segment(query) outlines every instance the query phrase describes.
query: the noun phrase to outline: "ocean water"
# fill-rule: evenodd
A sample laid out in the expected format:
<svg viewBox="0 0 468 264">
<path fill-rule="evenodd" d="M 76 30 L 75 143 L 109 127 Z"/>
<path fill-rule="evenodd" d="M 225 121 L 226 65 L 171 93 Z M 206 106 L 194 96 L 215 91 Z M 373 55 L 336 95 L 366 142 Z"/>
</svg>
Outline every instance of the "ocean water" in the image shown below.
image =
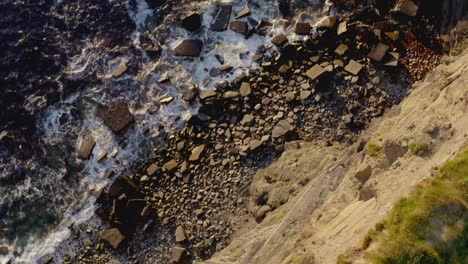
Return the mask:
<svg viewBox="0 0 468 264">
<path fill-rule="evenodd" d="M 234 79 L 240 73 L 259 66 L 250 59 L 260 46 L 270 44 L 270 38 L 254 35 L 248 39 L 232 31 L 216 32 L 209 30 L 218 3 L 233 3 L 232 19 L 247 1 L 167 1 L 163 6 L 153 5 L 145 0 L 115 1 L 110 0 L 96 1 L 39 0 L 23 1 L 6 0 L 0 3 L 0 35 L 3 40 L 0 46 L 0 87 L 0 102 L 5 110 L 0 116 L 0 244 L 9 247 L 9 254 L 0 258 L 0 264 L 11 260 L 15 263 L 37 263 L 42 257 L 53 253 L 60 258 L 63 243 L 70 235 L 69 225 L 90 221 L 99 225 L 93 217 L 95 209 L 93 191 L 107 185 L 112 179 L 105 176 L 110 169 L 117 175 L 131 172 L 132 164 L 150 157 L 150 152 L 163 140 L 162 136 L 183 127 L 185 118 L 198 112 L 199 104 L 188 104 L 181 99 L 180 87 L 187 84 L 197 84 L 203 89 L 212 89 L 217 82 Z M 253 18 L 258 21 L 265 19 L 273 23 L 273 33 L 285 33 L 291 41 L 300 38 L 281 19 L 284 15 L 311 22 L 318 21 L 321 16 L 320 7 L 325 3 L 317 0 L 301 1 L 249 0 Z M 136 121 L 124 135 L 116 135 L 106 127 L 96 113 L 98 109 L 117 101 L 127 101 Z M 194 59 L 173 57 L 172 49 L 185 38 L 197 38 L 204 42 L 202 57 Z M 193 12 L 203 13 L 203 29 L 191 34 L 177 25 L 177 19 Z M 76 153 L 82 136 L 91 132 L 97 143 L 90 161 L 77 160 Z M 226 64 L 234 67 L 232 72 L 211 78 L 209 73 L 212 68 L 221 66 L 215 55 L 222 56 Z M 111 73 L 121 62 L 128 65 L 128 71 L 117 79 Z M 95 159 L 103 151 L 116 156 L 99 162 Z M 168 105 L 161 105 L 158 100 L 169 95 L 176 99 Z M 169 74 L 171 81 L 162 85 L 158 81 L 165 72 Z M 149 45 L 154 47 L 152 55 L 144 48 Z"/>
</svg>

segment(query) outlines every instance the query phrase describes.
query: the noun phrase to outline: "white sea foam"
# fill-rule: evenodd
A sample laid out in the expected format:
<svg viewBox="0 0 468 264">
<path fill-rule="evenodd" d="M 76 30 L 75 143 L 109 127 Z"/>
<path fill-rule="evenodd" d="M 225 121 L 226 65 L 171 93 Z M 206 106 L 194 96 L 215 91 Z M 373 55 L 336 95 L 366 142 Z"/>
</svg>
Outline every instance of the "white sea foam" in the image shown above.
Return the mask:
<svg viewBox="0 0 468 264">
<path fill-rule="evenodd" d="M 246 40 L 242 35 L 229 30 L 222 32 L 209 31 L 217 3 L 233 2 L 233 11 L 231 21 L 235 18 L 235 14 L 242 9 L 246 1 L 204 1 L 197 4 L 198 11 L 203 13 L 203 30 L 194 34 L 190 33 L 179 27 L 171 26 L 170 34 L 164 43 L 158 43 L 162 48 L 161 59 L 156 62 L 148 61 L 138 67 L 140 70 L 135 74 L 125 74 L 118 78 L 111 77 L 111 70 L 120 63 L 133 63 L 131 54 L 113 59 L 100 44 L 91 42 L 75 57 L 70 62 L 67 71 L 69 78 L 80 80 L 96 75 L 101 79 L 102 84 L 83 90 L 64 101 L 47 109 L 38 123 L 38 127 L 44 141 L 51 144 L 56 144 L 72 135 L 82 135 L 90 131 L 97 143 L 90 160 L 84 163 L 84 177 L 79 184 L 83 191 L 104 186 L 111 180 L 103 177 L 107 170 L 114 170 L 116 175 L 126 170 L 131 163 L 147 158 L 148 153 L 160 133 L 161 125 L 169 132 L 184 126 L 183 120 L 188 115 L 196 115 L 200 106 L 196 104 L 188 104 L 182 100 L 179 88 L 182 84 L 195 83 L 206 89 L 211 89 L 215 83 L 224 80 L 232 80 L 239 74 L 251 68 L 260 67 L 257 63 L 252 62 L 251 57 L 261 45 L 270 45 L 270 37 L 254 35 Z M 94 197 L 85 194 L 81 201 L 77 201 L 78 207 L 66 211 L 64 219 L 58 228 L 42 240 L 31 240 L 21 256 L 16 259 L 16 263 L 35 263 L 44 255 L 51 254 L 71 234 L 67 226 L 72 222 L 78 224 L 92 218 L 94 211 Z M 118 143 L 122 138 L 116 137 L 95 114 L 97 105 L 106 105 L 115 100 L 129 101 L 131 111 L 135 118 L 135 124 L 125 135 L 125 147 Z M 301 39 L 293 33 L 293 26 L 285 27 L 280 20 L 280 14 L 276 1 L 259 0 L 251 5 L 253 18 L 259 22 L 264 19 L 273 23 L 273 34 L 285 33 L 290 40 Z M 201 39 L 204 43 L 202 58 L 188 60 L 184 58 L 174 57 L 172 51 L 179 41 L 188 38 Z M 136 0 L 136 5 L 129 8 L 129 13 L 138 29 L 132 35 L 135 45 L 139 45 L 141 34 L 152 12 L 144 0 Z M 212 78 L 208 76 L 211 68 L 222 66 L 214 55 L 221 55 L 226 63 L 234 68 L 231 73 Z M 117 150 L 117 157 L 98 162 L 95 157 L 103 150 L 109 154 Z M 171 82 L 163 85 L 156 82 L 165 71 L 170 72 Z M 73 123 L 72 113 L 77 104 L 81 106 L 80 122 Z M 167 95 L 174 96 L 174 101 L 167 105 L 159 105 L 159 99 Z M 59 119 L 64 115 L 70 116 L 71 122 L 64 124 Z M 318 15 L 312 12 L 308 20 L 314 20 Z M 204 85 L 208 79 L 213 80 L 208 85 Z M 75 148 L 79 147 L 79 142 L 75 142 Z M 63 253 L 55 252 L 57 256 Z"/>
</svg>

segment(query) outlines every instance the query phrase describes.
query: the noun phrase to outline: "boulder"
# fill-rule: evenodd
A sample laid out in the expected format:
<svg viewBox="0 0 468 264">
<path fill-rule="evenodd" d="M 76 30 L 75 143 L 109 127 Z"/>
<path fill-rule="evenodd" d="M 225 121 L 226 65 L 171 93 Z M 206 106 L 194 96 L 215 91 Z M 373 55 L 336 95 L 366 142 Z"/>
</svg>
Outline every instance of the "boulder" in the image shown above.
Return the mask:
<svg viewBox="0 0 468 264">
<path fill-rule="evenodd" d="M 338 26 L 337 30 L 337 34 L 340 35 L 347 32 L 347 22 L 341 22 Z"/>
<path fill-rule="evenodd" d="M 235 32 L 239 33 L 245 36 L 248 32 L 248 26 L 247 22 L 243 21 L 237 21 L 239 20 L 231 22 L 230 27 L 231 30 Z"/>
<path fill-rule="evenodd" d="M 358 75 L 361 70 L 364 67 L 361 64 L 354 60 L 350 60 L 350 62 L 346 65 L 344 69 L 348 72 L 354 75 Z"/>
<path fill-rule="evenodd" d="M 181 247 L 176 246 L 172 248 L 171 253 L 171 261 L 169 261 L 173 264 L 183 264 L 190 263 L 189 260 L 189 258 L 186 249 Z"/>
<path fill-rule="evenodd" d="M 171 103 L 174 99 L 174 97 L 170 96 L 166 96 L 167 97 L 163 97 L 161 100 L 160 98 L 160 103 L 163 104 L 167 104 Z"/>
<path fill-rule="evenodd" d="M 7 255 L 9 254 L 9 250 L 7 246 L 5 246 L 1 245 L 0 248 L 0 256 L 3 255 Z"/>
<path fill-rule="evenodd" d="M 306 72 L 306 75 L 312 80 L 316 79 L 317 78 L 321 75 L 327 71 L 322 67 L 320 65 L 316 64 L 310 69 Z"/>
<path fill-rule="evenodd" d="M 118 228 L 112 228 L 103 231 L 100 236 L 101 239 L 108 242 L 114 249 L 118 249 L 121 244 L 124 240 L 125 238 L 119 230 Z"/>
<path fill-rule="evenodd" d="M 158 81 L 160 83 L 164 83 L 169 81 L 170 79 L 168 72 L 166 72 L 162 74 Z"/>
<path fill-rule="evenodd" d="M 298 35 L 309 35 L 311 28 L 310 23 L 298 22 L 297 22 L 295 26 L 295 33 Z"/>
<path fill-rule="evenodd" d="M 396 67 L 398 65 L 399 57 L 399 53 L 395 52 L 389 52 L 389 57 L 384 63 L 385 66 L 389 66 Z"/>
<path fill-rule="evenodd" d="M 197 95 L 198 94 L 198 90 L 197 86 L 192 85 L 192 86 L 187 87 L 183 89 L 182 95 L 182 99 L 187 102 L 193 101 Z"/>
<path fill-rule="evenodd" d="M 240 93 L 243 97 L 248 96 L 251 94 L 251 87 L 250 83 L 246 82 L 243 82 L 241 85 L 240 89 Z"/>
<path fill-rule="evenodd" d="M 119 64 L 112 72 L 112 76 L 115 77 L 119 77 L 125 73 L 128 69 L 128 65 L 127 67 L 126 63 L 123 62 Z"/>
<path fill-rule="evenodd" d="M 272 133 L 272 138 L 278 138 L 283 136 L 294 129 L 292 125 L 288 122 L 286 120 L 282 120 L 273 128 Z"/>
<path fill-rule="evenodd" d="M 412 0 L 399 0 L 392 11 L 397 12 L 399 12 L 409 16 L 416 16 L 417 13 L 419 8 Z"/>
<path fill-rule="evenodd" d="M 331 28 L 335 26 L 337 19 L 336 17 L 332 16 L 326 16 L 318 22 L 317 22 L 315 26 L 318 28 Z"/>
<path fill-rule="evenodd" d="M 205 100 L 216 96 L 217 94 L 216 90 L 204 90 L 203 92 L 202 90 L 199 96 L 199 97 L 201 100 Z"/>
<path fill-rule="evenodd" d="M 381 62 L 386 54 L 386 53 L 389 48 L 389 46 L 385 44 L 379 42 L 376 46 L 374 46 L 370 53 L 368 55 L 369 58 L 375 61 L 380 62 Z"/>
<path fill-rule="evenodd" d="M 168 170 L 166 171 L 171 171 L 178 167 L 178 163 L 177 161 L 173 159 L 168 162 L 167 162 L 163 165 L 164 169 Z"/>
<path fill-rule="evenodd" d="M 223 94 L 223 98 L 230 99 L 237 98 L 239 96 L 239 92 L 233 91 L 228 91 Z"/>
<path fill-rule="evenodd" d="M 182 27 L 191 32 L 194 32 L 201 28 L 202 22 L 202 18 L 201 14 L 195 13 L 192 14 L 182 19 L 181 23 Z"/>
<path fill-rule="evenodd" d="M 216 31 L 225 31 L 228 27 L 230 19 L 232 9 L 232 5 L 223 5 L 219 7 L 219 10 L 216 15 L 213 23 L 211 26 L 211 30 Z"/>
<path fill-rule="evenodd" d="M 252 151 L 256 149 L 262 145 L 263 143 L 262 141 L 258 140 L 251 140 L 249 143 L 249 147 L 251 151 L 252 149 Z"/>
<path fill-rule="evenodd" d="M 311 95 L 312 94 L 311 91 L 305 90 L 301 90 L 300 93 L 300 98 L 301 100 L 305 100 L 309 98 Z"/>
<path fill-rule="evenodd" d="M 155 173 L 159 168 L 156 163 L 154 163 L 150 165 L 147 169 L 147 173 L 149 176 L 153 176 Z"/>
<path fill-rule="evenodd" d="M 259 35 L 266 36 L 269 32 L 272 26 L 272 23 L 268 22 L 269 21 L 262 20 L 258 25 L 256 28 L 256 33 Z"/>
<path fill-rule="evenodd" d="M 335 53 L 339 55 L 340 56 L 344 55 L 347 50 L 349 49 L 347 45 L 343 44 L 341 44 L 335 49 Z"/>
<path fill-rule="evenodd" d="M 126 102 L 119 101 L 114 103 L 107 109 L 106 109 L 99 114 L 105 125 L 106 125 L 115 133 L 121 133 L 125 131 L 134 121 L 134 117 L 130 112 L 128 106 Z"/>
<path fill-rule="evenodd" d="M 121 175 L 110 185 L 108 191 L 108 195 L 112 198 L 116 198 L 120 196 L 122 194 L 126 194 L 127 197 L 137 197 L 139 194 L 139 186 L 129 177 L 125 175 Z"/>
<path fill-rule="evenodd" d="M 189 158 L 190 161 L 198 161 L 200 158 L 200 156 L 203 152 L 205 148 L 205 144 L 198 146 L 193 149 Z"/>
<path fill-rule="evenodd" d="M 200 40 L 196 39 L 186 39 L 188 40 L 183 40 L 180 44 L 176 46 L 174 50 L 174 54 L 177 56 L 195 57 L 199 57 L 202 50 L 203 44 L 204 43 Z"/>
<path fill-rule="evenodd" d="M 242 10 L 238 13 L 236 18 L 239 19 L 244 17 L 249 16 L 251 15 L 251 11 L 250 7 L 248 3 L 246 3 Z"/>
<path fill-rule="evenodd" d="M 279 34 L 272 38 L 271 42 L 275 45 L 279 47 L 281 47 L 288 42 L 288 40 L 284 34 Z"/>
<path fill-rule="evenodd" d="M 185 232 L 182 226 L 178 226 L 176 229 L 175 236 L 177 244 L 178 243 L 182 243 L 186 241 L 187 239 L 185 233 Z"/>
<path fill-rule="evenodd" d="M 78 153 L 78 158 L 86 160 L 90 159 L 90 157 L 94 148 L 96 144 L 96 143 L 92 135 L 90 134 L 88 134 L 84 136 L 81 142 L 80 147 Z"/>
</svg>

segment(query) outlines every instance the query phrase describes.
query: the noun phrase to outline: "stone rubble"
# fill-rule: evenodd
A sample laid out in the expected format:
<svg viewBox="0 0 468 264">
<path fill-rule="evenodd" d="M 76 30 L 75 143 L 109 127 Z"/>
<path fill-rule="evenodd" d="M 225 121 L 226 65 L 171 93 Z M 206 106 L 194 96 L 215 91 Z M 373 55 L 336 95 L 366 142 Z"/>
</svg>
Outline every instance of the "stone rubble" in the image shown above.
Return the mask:
<svg viewBox="0 0 468 264">
<path fill-rule="evenodd" d="M 200 102 L 199 114 L 188 121 L 187 126 L 164 140 L 162 144 L 153 151 L 151 160 L 135 170 L 133 176 L 120 175 L 98 199 L 101 206 L 95 213 L 124 236 L 125 240 L 135 233 L 136 226 L 142 226 L 144 234 L 157 238 L 162 250 L 153 255 L 158 261 L 180 263 L 193 259 L 205 259 L 227 244 L 240 219 L 247 214 L 245 193 L 256 170 L 280 155 L 290 141 L 323 139 L 327 145 L 336 142 L 352 142 L 373 118 L 380 116 L 388 109 L 403 99 L 412 81 L 429 69 L 407 61 L 408 56 L 416 56 L 403 48 L 417 46 L 406 24 L 400 24 L 381 15 L 378 23 L 369 23 L 366 16 L 361 16 L 362 21 L 352 16 L 369 11 L 359 9 L 342 16 L 327 16 L 316 24 L 317 31 L 312 35 L 310 24 L 302 22 L 284 23 L 298 35 L 306 36 L 299 41 L 289 41 L 285 34 L 273 35 L 270 31 L 272 24 L 267 21 L 253 22 L 250 16 L 251 11 L 247 4 L 237 15 L 237 20 L 231 21 L 232 5 L 220 5 L 211 27 L 211 31 L 224 31 L 229 27 L 234 31 L 247 36 L 252 29 L 259 36 L 271 35 L 271 44 L 260 48 L 250 58 L 261 67 L 239 75 L 233 82 L 224 81 L 215 84 L 215 89 L 191 86 L 183 87 L 183 100 L 189 103 L 195 100 Z M 201 41 L 194 43 L 190 43 L 174 50 L 175 55 L 199 57 L 202 49 Z M 255 214 L 256 221 L 262 221 L 263 217 L 276 208 L 263 204 Z M 221 62 L 222 66 L 213 71 L 218 77 L 227 74 L 234 68 Z M 101 237 L 115 248 L 121 246 L 120 235 L 115 238 Z M 119 132 L 128 125 L 107 121 L 107 125 Z M 368 171 L 358 172 L 356 177 L 364 181 Z M 164 100 L 160 103 L 171 103 L 174 98 Z M 137 244 L 130 244 L 129 248 L 138 248 Z M 418 69 L 413 75 L 410 69 Z M 438 56 L 431 55 L 435 62 Z M 401 13 L 404 5 L 398 7 Z M 167 75 L 162 80 L 169 81 Z"/>
</svg>

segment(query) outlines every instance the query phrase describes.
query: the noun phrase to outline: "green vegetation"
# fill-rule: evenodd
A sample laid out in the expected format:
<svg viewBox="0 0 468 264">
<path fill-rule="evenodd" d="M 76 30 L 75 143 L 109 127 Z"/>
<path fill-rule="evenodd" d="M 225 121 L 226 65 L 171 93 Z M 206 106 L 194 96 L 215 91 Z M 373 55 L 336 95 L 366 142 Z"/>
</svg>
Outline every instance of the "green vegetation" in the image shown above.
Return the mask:
<svg viewBox="0 0 468 264">
<path fill-rule="evenodd" d="M 446 164 L 438 171 L 438 175 L 421 185 L 407 198 L 402 199 L 394 208 L 385 222 L 371 231 L 364 241 L 368 245 L 369 241 L 377 241 L 376 248 L 367 253 L 366 257 L 371 263 L 382 264 L 410 263 L 415 264 L 450 263 L 457 264 L 468 263 L 468 147 L 455 159 Z"/>
<path fill-rule="evenodd" d="M 348 259 L 350 259 L 349 255 L 345 253 L 346 254 L 341 254 L 339 255 L 337 260 L 337 264 L 349 264 L 353 263 Z"/>
<path fill-rule="evenodd" d="M 293 264 L 314 264 L 314 256 L 312 253 L 308 252 L 301 252 L 292 257 L 290 263 Z"/>
<path fill-rule="evenodd" d="M 382 146 L 381 146 L 376 143 L 372 142 L 368 142 L 366 147 L 367 151 L 368 152 L 366 153 L 372 157 L 377 157 L 380 153 L 381 149 L 382 151 Z"/>
<path fill-rule="evenodd" d="M 409 146 L 411 152 L 415 155 L 421 155 L 428 152 L 429 150 L 429 145 L 426 143 L 411 143 Z"/>
</svg>

